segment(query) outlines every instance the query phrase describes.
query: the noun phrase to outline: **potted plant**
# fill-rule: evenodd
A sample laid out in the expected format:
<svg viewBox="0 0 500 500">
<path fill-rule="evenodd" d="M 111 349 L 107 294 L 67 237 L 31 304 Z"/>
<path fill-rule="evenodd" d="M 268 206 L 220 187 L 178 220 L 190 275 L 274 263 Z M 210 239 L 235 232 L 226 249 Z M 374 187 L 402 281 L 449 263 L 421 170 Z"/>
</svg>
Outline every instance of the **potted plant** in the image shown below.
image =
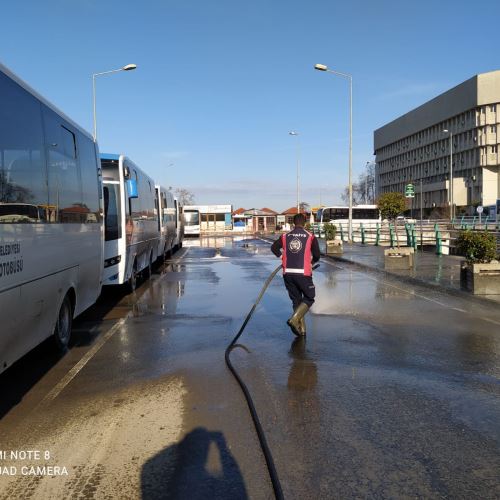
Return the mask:
<svg viewBox="0 0 500 500">
<path fill-rule="evenodd" d="M 391 220 L 395 226 L 396 244 L 396 248 L 392 247 L 384 251 L 385 265 L 385 269 L 410 269 L 413 265 L 414 248 L 408 247 L 400 247 L 399 242 L 399 238 L 396 223 L 396 218 L 406 209 L 406 200 L 403 194 L 398 192 L 390 192 L 382 194 L 378 199 L 377 203 L 382 219 L 387 219 L 389 222 L 389 231 Z"/>
<path fill-rule="evenodd" d="M 326 251 L 327 255 L 330 254 L 343 254 L 343 246 L 341 240 L 336 240 L 336 225 L 329 223 L 325 223 L 323 227 L 324 232 L 325 236 L 326 246 Z"/>
<path fill-rule="evenodd" d="M 486 231 L 461 230 L 457 239 L 457 250 L 459 254 L 464 256 L 466 259 L 461 268 L 461 286 L 475 294 L 483 295 L 488 294 L 500 294 L 500 264 L 498 260 L 495 235 Z"/>
</svg>

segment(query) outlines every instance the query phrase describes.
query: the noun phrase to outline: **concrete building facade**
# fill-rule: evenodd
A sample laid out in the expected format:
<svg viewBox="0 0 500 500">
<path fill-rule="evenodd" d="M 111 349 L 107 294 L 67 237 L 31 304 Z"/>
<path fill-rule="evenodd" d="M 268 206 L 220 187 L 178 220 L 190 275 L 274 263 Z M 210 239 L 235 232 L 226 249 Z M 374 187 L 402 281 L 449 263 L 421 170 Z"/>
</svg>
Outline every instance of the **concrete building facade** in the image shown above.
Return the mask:
<svg viewBox="0 0 500 500">
<path fill-rule="evenodd" d="M 472 215 L 475 204 L 492 205 L 500 198 L 499 152 L 500 140 L 500 70 L 477 75 L 380 128 L 374 132 L 374 147 L 376 158 L 376 182 L 377 194 L 394 191 L 404 193 L 406 185 L 411 182 L 415 185 L 415 206 L 420 208 L 420 182 L 422 182 L 422 205 L 427 214 L 435 207 L 449 207 L 450 173 L 450 132 L 452 133 L 453 151 L 452 175 L 453 179 L 453 199 L 456 214 L 467 213 Z"/>
</svg>

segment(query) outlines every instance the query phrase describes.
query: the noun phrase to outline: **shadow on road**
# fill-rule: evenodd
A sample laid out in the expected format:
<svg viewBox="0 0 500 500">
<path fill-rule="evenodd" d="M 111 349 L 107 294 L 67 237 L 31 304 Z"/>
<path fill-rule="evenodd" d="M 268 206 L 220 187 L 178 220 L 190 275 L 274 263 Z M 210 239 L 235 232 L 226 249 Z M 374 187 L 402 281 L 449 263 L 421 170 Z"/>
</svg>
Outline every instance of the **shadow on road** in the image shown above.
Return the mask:
<svg viewBox="0 0 500 500">
<path fill-rule="evenodd" d="M 15 363 L 8 369 L 0 375 L 0 421 L 15 406 L 22 400 L 24 396 L 63 356 L 54 349 L 52 339 L 48 339 Z"/>
<path fill-rule="evenodd" d="M 171 499 L 188 499 L 192 500 L 203 499 L 244 499 L 248 498 L 243 478 L 237 463 L 228 448 L 222 432 L 211 432 L 204 428 L 198 427 L 186 435 L 182 441 L 163 450 L 146 462 L 142 468 L 141 479 L 142 500 Z"/>
</svg>

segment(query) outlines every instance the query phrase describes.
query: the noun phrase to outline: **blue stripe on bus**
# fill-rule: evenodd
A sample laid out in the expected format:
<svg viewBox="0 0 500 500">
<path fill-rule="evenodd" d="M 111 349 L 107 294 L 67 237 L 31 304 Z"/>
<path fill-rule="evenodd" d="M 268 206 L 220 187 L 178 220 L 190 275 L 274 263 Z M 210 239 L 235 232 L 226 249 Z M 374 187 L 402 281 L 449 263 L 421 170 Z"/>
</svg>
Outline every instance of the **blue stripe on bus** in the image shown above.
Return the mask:
<svg viewBox="0 0 500 500">
<path fill-rule="evenodd" d="M 105 153 L 100 153 L 100 159 L 103 160 L 116 160 L 118 161 L 120 157 L 121 156 L 117 154 Z"/>
</svg>

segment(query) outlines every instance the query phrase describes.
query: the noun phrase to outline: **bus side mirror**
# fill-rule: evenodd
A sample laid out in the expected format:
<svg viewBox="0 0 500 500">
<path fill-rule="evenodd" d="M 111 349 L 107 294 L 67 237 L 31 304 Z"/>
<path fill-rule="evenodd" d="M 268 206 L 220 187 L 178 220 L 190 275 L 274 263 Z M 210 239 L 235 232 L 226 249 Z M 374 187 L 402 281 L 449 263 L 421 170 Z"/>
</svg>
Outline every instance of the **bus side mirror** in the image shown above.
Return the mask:
<svg viewBox="0 0 500 500">
<path fill-rule="evenodd" d="M 137 181 L 134 179 L 128 179 L 126 182 L 127 190 L 129 199 L 130 198 L 138 198 L 138 194 Z"/>
</svg>

